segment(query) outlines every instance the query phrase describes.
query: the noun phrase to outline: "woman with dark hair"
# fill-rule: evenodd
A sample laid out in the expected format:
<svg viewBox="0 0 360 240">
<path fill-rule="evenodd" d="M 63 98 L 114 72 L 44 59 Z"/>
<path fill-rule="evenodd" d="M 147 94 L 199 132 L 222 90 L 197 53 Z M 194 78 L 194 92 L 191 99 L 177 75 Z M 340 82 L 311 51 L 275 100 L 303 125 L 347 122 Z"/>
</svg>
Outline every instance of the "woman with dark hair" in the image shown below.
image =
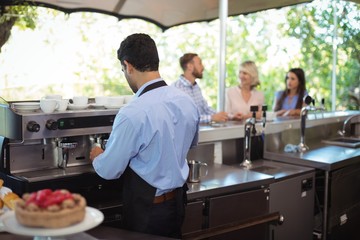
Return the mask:
<svg viewBox="0 0 360 240">
<path fill-rule="evenodd" d="M 285 78 L 286 88 L 285 90 L 276 92 L 275 97 L 273 109 L 277 116 L 299 116 L 302 107 L 304 106 L 303 99 L 307 94 L 306 87 L 306 83 L 304 71 L 300 68 L 293 68 L 288 71 Z"/>
</svg>

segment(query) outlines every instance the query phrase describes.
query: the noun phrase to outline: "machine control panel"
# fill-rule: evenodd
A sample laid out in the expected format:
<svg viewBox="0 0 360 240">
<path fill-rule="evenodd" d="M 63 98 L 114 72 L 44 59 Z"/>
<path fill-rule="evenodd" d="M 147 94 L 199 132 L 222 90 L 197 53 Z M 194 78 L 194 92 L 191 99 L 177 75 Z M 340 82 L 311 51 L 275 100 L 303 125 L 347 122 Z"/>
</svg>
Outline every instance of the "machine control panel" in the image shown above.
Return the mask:
<svg viewBox="0 0 360 240">
<path fill-rule="evenodd" d="M 23 132 L 21 136 L 23 140 L 29 140 L 49 138 L 67 137 L 85 135 L 110 133 L 117 113 L 119 111 L 111 110 L 104 110 L 102 111 L 74 111 L 65 113 L 43 114 L 32 114 L 22 115 Z"/>
<path fill-rule="evenodd" d="M 61 118 L 57 120 L 57 123 L 58 129 L 62 130 L 66 129 L 87 128 L 97 127 L 104 126 L 112 126 L 114 122 L 115 116 L 116 115 L 109 115 L 105 116 L 95 116 L 79 117 Z"/>
</svg>

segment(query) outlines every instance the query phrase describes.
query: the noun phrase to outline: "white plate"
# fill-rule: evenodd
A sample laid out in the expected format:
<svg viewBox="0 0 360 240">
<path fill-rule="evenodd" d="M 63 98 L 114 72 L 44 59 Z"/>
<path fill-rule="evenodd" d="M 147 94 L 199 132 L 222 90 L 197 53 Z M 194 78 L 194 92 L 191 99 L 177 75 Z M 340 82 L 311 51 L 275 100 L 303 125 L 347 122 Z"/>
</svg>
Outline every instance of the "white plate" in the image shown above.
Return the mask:
<svg viewBox="0 0 360 240">
<path fill-rule="evenodd" d="M 39 109 L 40 109 L 40 103 L 38 102 L 20 102 L 18 103 L 13 103 L 13 108 L 18 111 L 35 111 Z"/>
<path fill-rule="evenodd" d="M 105 108 L 108 109 L 118 109 L 124 106 L 124 104 L 120 105 L 105 105 Z"/>
<path fill-rule="evenodd" d="M 79 105 L 69 104 L 68 107 L 68 109 L 73 110 L 83 110 L 89 107 L 88 103 L 87 105 Z"/>
<path fill-rule="evenodd" d="M 86 207 L 86 212 L 85 217 L 83 221 L 77 224 L 68 227 L 55 229 L 43 228 L 36 228 L 26 227 L 18 223 L 16 219 L 14 211 L 9 211 L 4 214 L 0 219 L 2 220 L 4 226 L 3 230 L 14 234 L 26 236 L 49 236 L 47 237 L 56 236 L 61 236 L 73 234 L 82 232 L 93 228 L 97 226 L 103 222 L 104 216 L 102 212 L 97 209 L 90 207 Z"/>
</svg>

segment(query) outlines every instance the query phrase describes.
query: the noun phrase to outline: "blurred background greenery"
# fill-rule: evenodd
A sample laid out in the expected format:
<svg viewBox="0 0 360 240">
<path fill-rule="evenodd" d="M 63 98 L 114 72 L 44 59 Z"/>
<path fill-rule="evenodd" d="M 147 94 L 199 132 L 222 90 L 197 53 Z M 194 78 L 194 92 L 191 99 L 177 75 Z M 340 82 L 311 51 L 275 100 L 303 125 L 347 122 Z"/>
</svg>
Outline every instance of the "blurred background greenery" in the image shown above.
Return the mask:
<svg viewBox="0 0 360 240">
<path fill-rule="evenodd" d="M 174 82 L 181 73 L 178 60 L 184 52 L 196 52 L 203 60 L 205 68 L 203 79 L 198 81 L 203 90 L 204 95 L 212 107 L 217 108 L 218 86 L 219 20 L 181 25 L 164 31 L 151 23 L 136 19 L 118 21 L 115 17 L 89 12 L 66 14 L 55 10 L 38 7 L 30 7 L 23 9 L 7 9 L 8 13 L 17 13 L 14 18 L 10 36 L 1 48 L 0 57 L 0 96 L 8 100 L 36 100 L 49 93 L 59 93 L 68 98 L 77 95 L 86 95 L 90 97 L 101 95 L 123 95 L 131 93 L 115 55 L 119 44 L 127 35 L 137 32 L 143 32 L 152 36 L 157 43 L 160 57 L 160 71 L 164 79 L 169 83 Z M 306 74 L 308 93 L 318 101 L 324 97 L 326 109 L 331 109 L 331 90 L 333 45 L 334 14 L 333 1 L 327 0 L 316 0 L 310 3 L 227 18 L 226 62 L 226 88 L 238 84 L 238 68 L 240 63 L 246 60 L 254 60 L 259 68 L 261 84 L 259 89 L 265 93 L 267 105 L 272 106 L 274 92 L 285 88 L 285 75 L 290 68 L 297 67 L 303 68 Z M 336 5 L 338 20 L 337 42 L 336 91 L 337 95 L 336 110 L 359 109 L 360 83 L 360 4 L 343 1 L 338 1 Z M 3 24 L 10 20 L 0 16 L 0 30 L 5 28 Z"/>
</svg>

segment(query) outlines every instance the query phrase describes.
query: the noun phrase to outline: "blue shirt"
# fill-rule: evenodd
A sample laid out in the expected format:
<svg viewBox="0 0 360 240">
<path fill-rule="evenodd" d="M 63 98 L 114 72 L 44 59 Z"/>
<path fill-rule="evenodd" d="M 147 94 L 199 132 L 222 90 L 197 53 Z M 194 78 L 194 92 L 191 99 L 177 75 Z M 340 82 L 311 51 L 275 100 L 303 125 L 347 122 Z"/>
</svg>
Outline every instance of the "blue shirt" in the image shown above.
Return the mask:
<svg viewBox="0 0 360 240">
<path fill-rule="evenodd" d="M 209 107 L 207 102 L 204 98 L 201 91 L 200 87 L 195 82 L 195 85 L 194 85 L 182 75 L 181 75 L 177 81 L 172 84 L 172 86 L 176 86 L 175 87 L 180 89 L 186 93 L 191 96 L 191 97 L 195 103 L 200 113 L 200 122 L 203 123 L 207 123 L 211 122 L 211 116 L 216 113 L 216 111 L 210 107 Z"/>
<path fill-rule="evenodd" d="M 296 105 L 299 97 L 299 95 L 294 95 L 290 102 L 289 97 L 290 96 L 286 96 L 282 104 L 281 109 L 286 110 L 296 109 Z M 275 97 L 274 106 L 275 107 L 277 102 L 281 97 L 284 91 L 279 91 L 275 93 Z M 304 96 L 306 96 L 307 95 L 307 91 L 305 91 Z"/>
<path fill-rule="evenodd" d="M 198 140 L 198 133 L 199 115 L 196 106 L 188 95 L 170 86 L 164 86 L 149 91 L 139 96 L 146 86 L 147 86 L 162 79 L 155 79 L 145 84 L 140 88 L 132 101 L 126 106 L 120 109 L 114 121 L 113 127 L 106 146 L 106 150 L 95 158 L 93 162 L 93 166 L 98 175 L 105 179 L 115 179 L 120 177 L 128 166 L 149 184 L 157 189 L 156 194 L 157 196 L 174 189 L 183 186 L 188 176 L 189 170 L 186 158 L 189 148 L 196 145 Z"/>
</svg>

